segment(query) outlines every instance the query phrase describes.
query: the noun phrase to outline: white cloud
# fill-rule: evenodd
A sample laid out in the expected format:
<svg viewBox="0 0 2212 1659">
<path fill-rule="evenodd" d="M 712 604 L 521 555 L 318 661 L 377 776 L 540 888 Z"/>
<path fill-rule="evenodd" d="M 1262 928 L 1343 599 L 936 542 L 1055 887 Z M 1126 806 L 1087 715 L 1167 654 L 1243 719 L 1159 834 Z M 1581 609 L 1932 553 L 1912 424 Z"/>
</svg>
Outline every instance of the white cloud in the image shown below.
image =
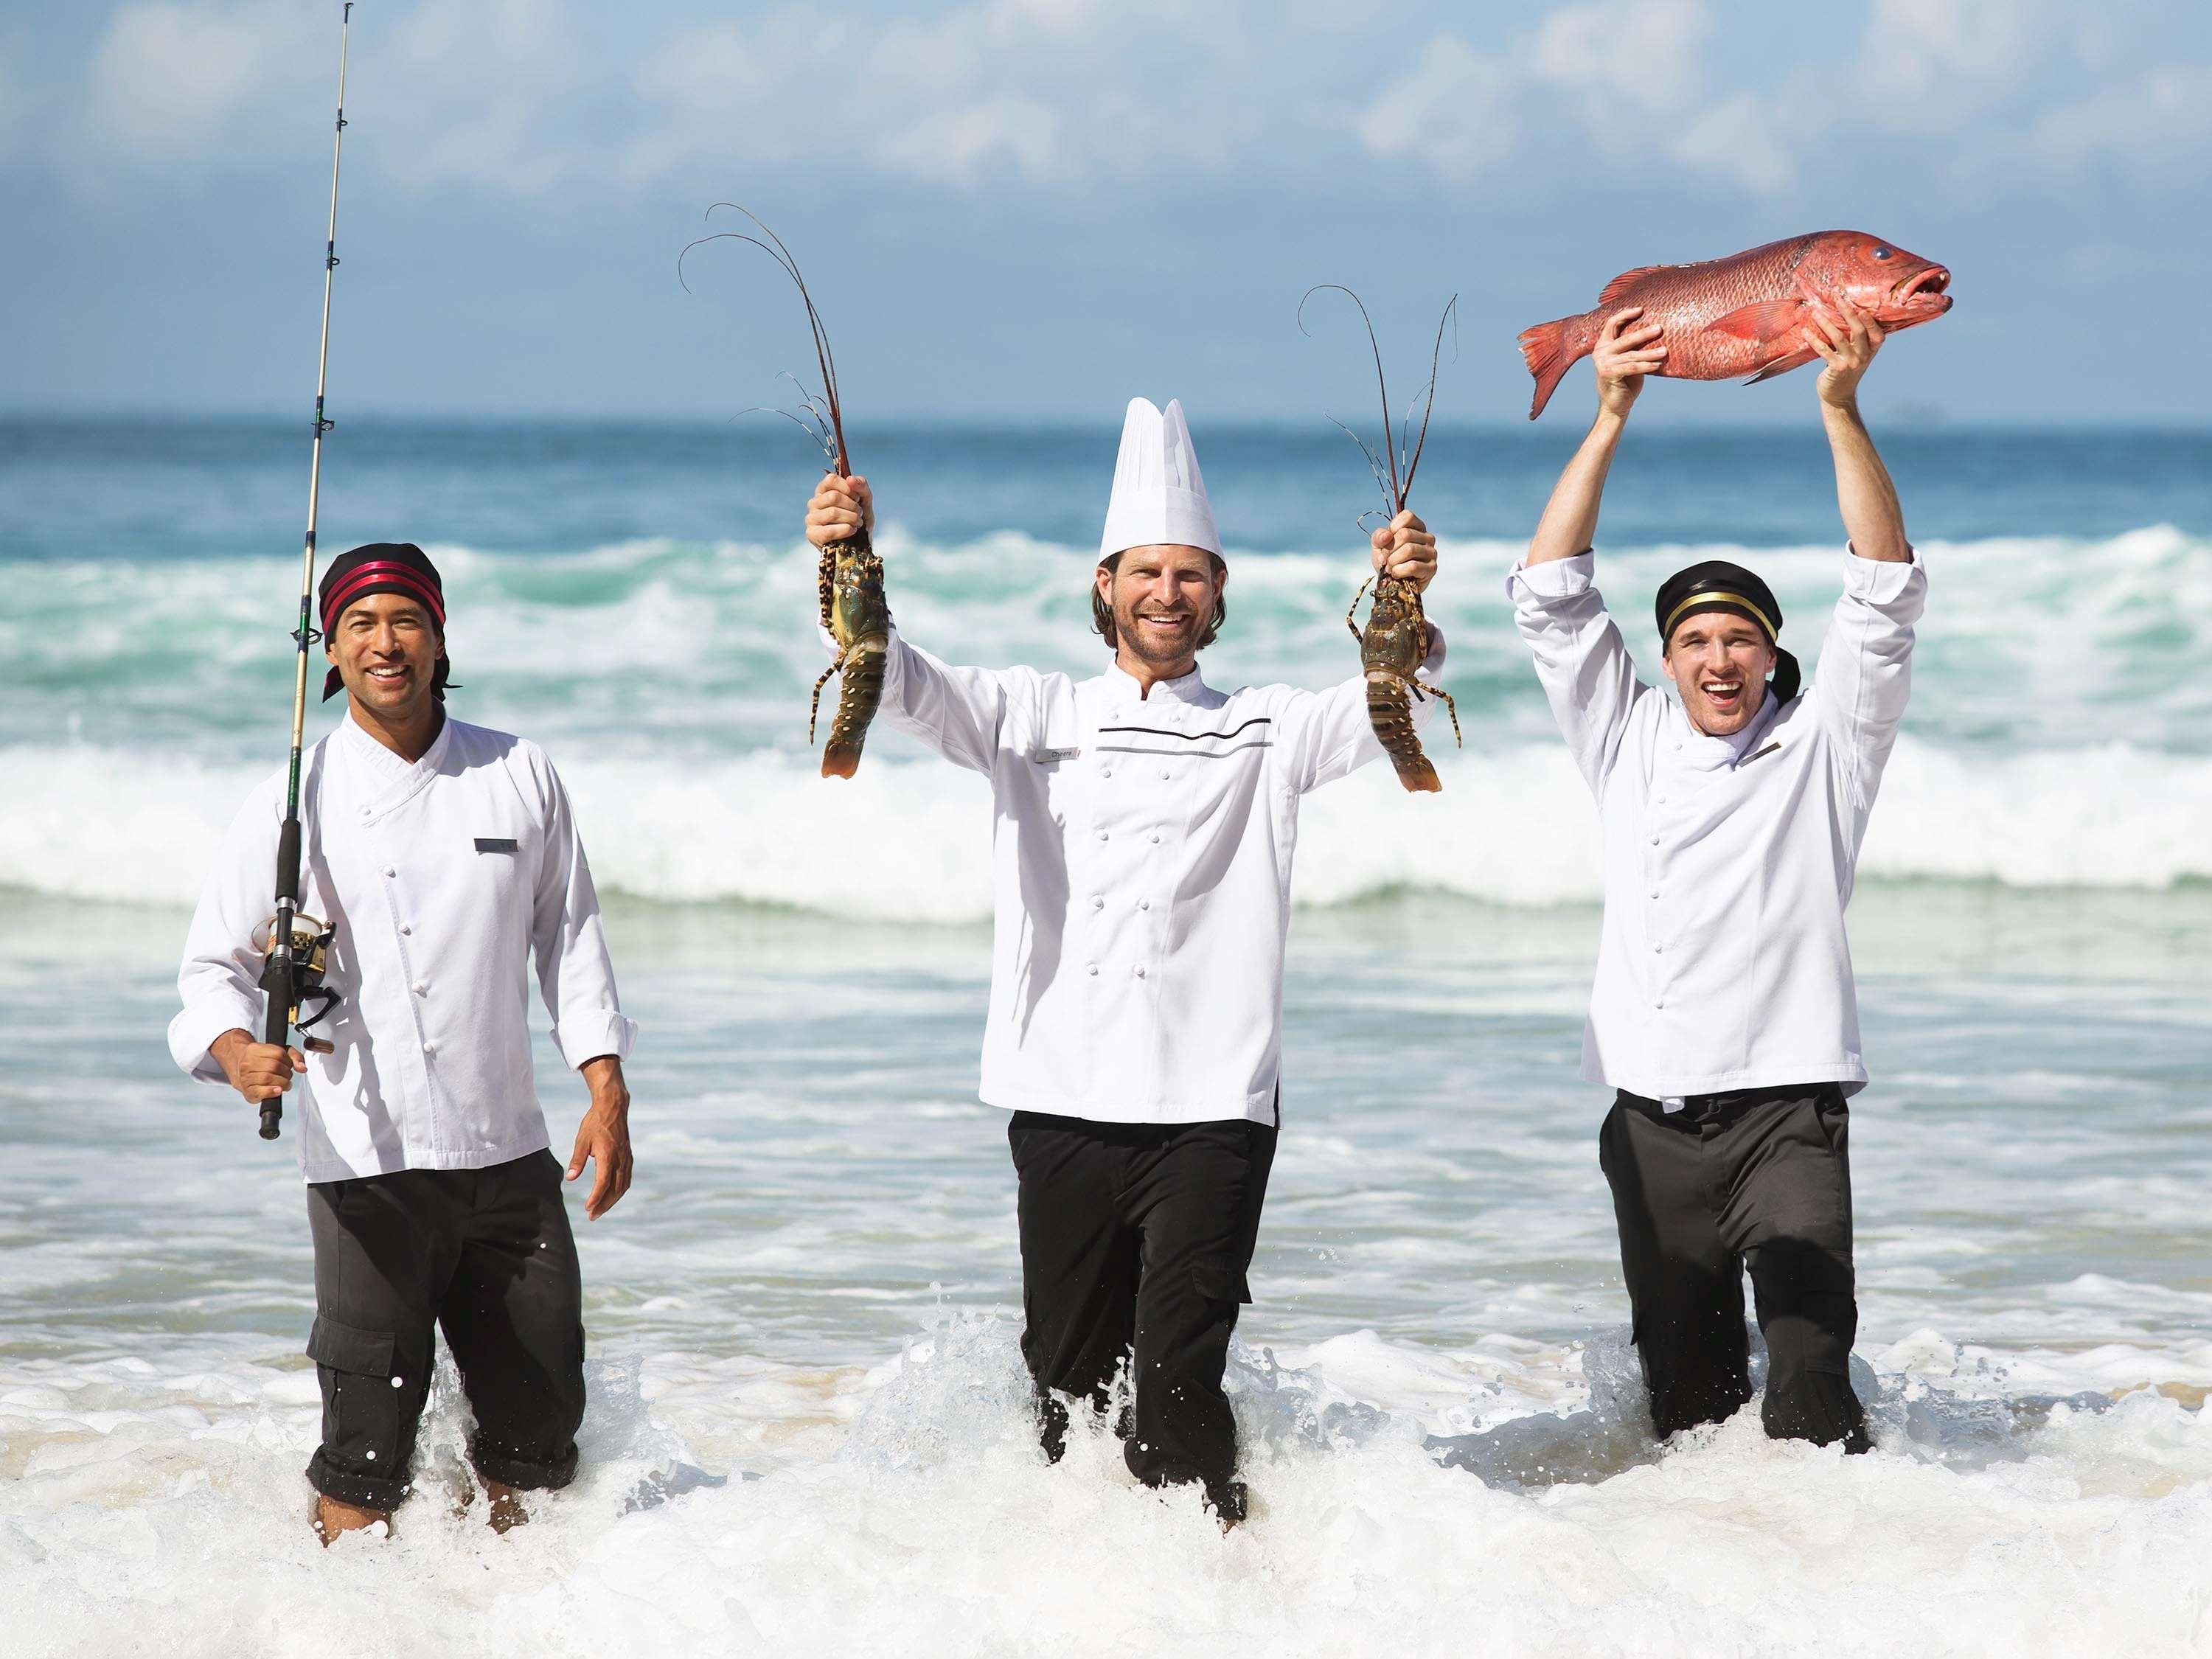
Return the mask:
<svg viewBox="0 0 2212 1659">
<path fill-rule="evenodd" d="M 639 69 L 636 88 L 657 112 L 657 123 L 628 153 L 632 176 L 650 177 L 694 160 L 849 162 L 933 182 L 967 184 L 996 173 L 1052 184 L 1217 167 L 1241 152 L 1263 129 L 1253 75 L 1269 67 L 1238 4 L 1194 8 L 1166 0 L 975 0 L 927 17 L 866 22 L 816 8 L 794 8 L 688 31 L 662 45 Z"/>
<path fill-rule="evenodd" d="M 636 186 L 680 168 L 777 167 L 827 177 L 842 169 L 960 187 L 1012 178 L 1070 193 L 1104 182 L 1291 172 L 1333 161 L 1347 142 L 1380 161 L 1417 165 L 1457 185 L 1509 167 L 1539 173 L 1626 161 L 1653 178 L 1712 179 L 1757 197 L 1787 193 L 1829 151 L 1940 137 L 1914 167 L 1949 185 L 2118 167 L 2138 177 L 2186 176 L 2211 145 L 2206 68 L 2156 59 L 2156 46 L 2084 23 L 2054 0 L 1869 0 L 1829 39 L 1792 36 L 1763 54 L 1741 48 L 1741 25 L 1768 15 L 1750 0 L 1581 0 L 1528 10 L 1517 28 L 1455 23 L 1345 97 L 1343 83 L 1381 33 L 1443 0 L 1386 0 L 1383 13 L 1356 13 L 1326 0 L 968 0 L 884 17 L 852 0 L 781 0 L 701 26 L 599 31 L 634 43 L 627 55 L 586 55 L 572 27 L 569 0 L 391 0 L 356 17 L 352 155 L 400 179 L 527 194 L 580 182 Z M 86 179 L 126 160 L 169 165 L 293 147 L 328 120 L 334 12 L 298 0 L 125 0 L 100 33 L 79 98 L 48 95 L 33 112 L 0 38 L 0 147 L 38 142 Z M 2051 108 L 2054 73 L 2079 84 L 2075 101 Z"/>
<path fill-rule="evenodd" d="M 459 178 L 526 191 L 548 185 L 575 166 L 576 149 L 561 140 L 562 100 L 578 85 L 580 65 L 561 0 L 422 0 L 410 12 L 355 17 L 348 100 L 358 130 L 349 151 L 393 174 L 423 184 Z M 71 136 L 73 149 L 156 163 L 246 152 L 296 137 L 308 125 L 326 129 L 337 92 L 337 14 L 284 0 L 153 0 L 119 8 L 100 40 L 88 68 L 80 131 Z"/>
<path fill-rule="evenodd" d="M 1787 126 L 1765 102 L 1747 94 L 1724 95 L 1714 90 L 1707 59 L 1716 20 L 1705 0 L 1599 0 L 1556 8 L 1529 33 L 1489 53 L 1478 51 L 1458 34 L 1442 33 L 1427 43 L 1413 69 L 1383 88 L 1354 125 L 1362 144 L 1376 156 L 1416 156 L 1448 180 L 1461 184 L 1514 155 L 1522 137 L 1571 126 L 1607 156 L 1668 157 L 1692 173 L 1715 174 L 1755 192 L 1779 191 L 1796 179 Z"/>
<path fill-rule="evenodd" d="M 1384 158 L 1418 156 L 1449 181 L 1462 184 L 1511 152 L 1519 134 L 1514 104 L 1517 76 L 1504 58 L 1480 53 L 1457 36 L 1445 33 L 1425 45 L 1412 69 L 1383 88 L 1357 121 L 1357 135 L 1370 154 Z"/>
<path fill-rule="evenodd" d="M 1616 117 L 1677 112 L 1701 94 L 1705 82 L 1703 52 L 1714 19 L 1704 0 L 1601 0 L 1597 3 L 1565 6 L 1547 15 L 1527 46 L 1533 76 L 1547 85 L 1577 95 L 1585 125 L 1613 129 Z"/>
<path fill-rule="evenodd" d="M 1666 146 L 1668 155 L 1693 170 L 1731 180 L 1753 194 L 1775 195 L 1795 185 L 1798 169 L 1784 112 L 1759 96 L 1740 92 L 1701 109 Z"/>
<path fill-rule="evenodd" d="M 282 83 L 296 83 L 309 18 L 283 0 L 247 0 L 229 5 L 170 3 L 165 2 L 123 6 L 115 15 L 95 51 L 88 77 L 86 135 L 100 147 L 149 158 L 204 152 L 231 137 L 267 105 Z"/>
<path fill-rule="evenodd" d="M 2164 64 L 2127 82 L 2112 86 L 2073 104 L 2051 111 L 2037 123 L 2033 133 L 2033 149 L 2055 167 L 2075 173 L 2104 163 L 2115 164 L 2137 178 L 2161 183 L 2203 180 L 2212 162 L 2212 64 Z"/>
<path fill-rule="evenodd" d="M 1956 130 L 2018 89 L 2046 50 L 2054 21 L 2048 0 L 1875 0 L 1844 88 L 1854 112 L 1876 117 L 1894 129 L 1923 131 Z"/>
<path fill-rule="evenodd" d="M 373 85 L 380 118 L 389 118 L 389 137 L 381 152 L 392 172 L 416 182 L 476 181 L 527 192 L 545 189 L 583 165 L 575 143 L 563 137 L 562 102 L 580 83 L 581 58 L 572 40 L 565 4 L 548 0 L 426 0 L 362 54 L 365 95 Z"/>
</svg>

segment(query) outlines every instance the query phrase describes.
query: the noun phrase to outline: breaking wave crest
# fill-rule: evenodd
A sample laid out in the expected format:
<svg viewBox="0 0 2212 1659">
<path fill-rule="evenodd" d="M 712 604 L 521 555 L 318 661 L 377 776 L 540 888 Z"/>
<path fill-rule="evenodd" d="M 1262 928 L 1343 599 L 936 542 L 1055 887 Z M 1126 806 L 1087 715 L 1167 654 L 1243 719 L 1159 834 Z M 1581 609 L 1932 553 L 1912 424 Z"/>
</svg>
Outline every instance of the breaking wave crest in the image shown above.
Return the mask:
<svg viewBox="0 0 2212 1659">
<path fill-rule="evenodd" d="M 990 803 L 987 782 L 885 738 L 850 784 L 821 781 L 811 756 L 769 751 L 690 763 L 559 756 L 601 889 L 653 901 L 793 906 L 854 917 L 922 922 L 963 921 L 988 915 Z M 2123 744 L 2010 756 L 1964 753 L 1904 738 L 1893 758 L 1861 865 L 1862 880 L 1989 882 L 2019 887 L 2160 888 L 2212 877 L 2212 759 L 2152 752 Z M 1441 754 L 1443 794 L 1410 801 L 1381 764 L 1309 797 L 1303 812 L 1295 893 L 1302 904 L 1336 905 L 1407 887 L 1515 905 L 1595 901 L 1600 895 L 1595 815 L 1585 787 L 1557 744 L 1525 744 L 1492 753 Z M 87 747 L 0 748 L 10 800 L 0 817 L 0 885 L 78 898 L 173 904 L 192 902 L 222 831 L 262 770 Z"/>
</svg>

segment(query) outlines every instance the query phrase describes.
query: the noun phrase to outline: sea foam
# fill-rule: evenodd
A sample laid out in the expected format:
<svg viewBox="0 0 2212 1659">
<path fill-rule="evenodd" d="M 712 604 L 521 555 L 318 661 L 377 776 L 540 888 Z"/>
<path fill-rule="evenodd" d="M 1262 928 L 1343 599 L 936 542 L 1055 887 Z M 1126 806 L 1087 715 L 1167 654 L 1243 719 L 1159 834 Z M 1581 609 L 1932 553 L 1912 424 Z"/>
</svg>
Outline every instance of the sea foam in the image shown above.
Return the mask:
<svg viewBox="0 0 2212 1659">
<path fill-rule="evenodd" d="M 1869 1456 L 1765 1440 L 1753 1409 L 1660 1449 L 1619 1379 L 1620 1334 L 1573 1356 L 1548 1396 L 1499 1397 L 1480 1356 L 1434 1353 L 1352 1332 L 1300 1353 L 1238 1349 L 1230 1373 L 1255 1513 L 1224 1538 L 1188 1490 L 1154 1494 L 1130 1480 L 1110 1433 L 1079 1419 L 1065 1461 L 1046 1465 L 1028 1425 L 1011 1322 L 975 1316 L 944 1322 L 882 1366 L 836 1378 L 718 1379 L 681 1359 L 593 1363 L 580 1480 L 503 1540 L 458 1507 L 465 1419 L 446 1370 L 396 1538 L 356 1534 L 324 1553 L 308 1534 L 300 1471 L 316 1432 L 313 1385 L 304 1372 L 198 1355 L 197 1374 L 145 1366 L 12 1367 L 0 1406 L 12 1466 L 0 1495 L 0 1626 L 25 1658 L 138 1650 L 214 1658 L 322 1653 L 1018 1656 L 1032 1653 L 1507 1655 L 1771 1653 L 2191 1655 L 2212 1634 L 2212 1419 L 2154 1392 L 2010 1400 L 1928 1376 L 1926 1346 L 1857 1368 L 1878 1438 Z M 1422 1400 L 1449 1386 L 1487 1403 L 1483 1428 L 1448 1435 Z M 708 1414 L 690 1393 L 714 1387 L 715 1453 L 694 1451 L 665 1419 Z"/>
<path fill-rule="evenodd" d="M 558 757 L 601 889 L 656 901 L 794 906 L 851 917 L 910 921 L 964 921 L 988 915 L 989 786 L 979 776 L 922 757 L 909 741 L 884 732 L 852 782 L 823 781 L 812 756 L 772 750 L 721 759 L 638 761 L 578 754 Z M 2212 758 L 2156 753 L 2123 744 L 2013 755 L 1962 753 L 1904 737 L 1891 760 L 1861 863 L 1861 879 L 1991 882 L 2021 887 L 2158 888 L 2212 877 Z M 1427 737 L 1445 786 L 1443 795 L 1409 800 L 1381 764 L 1309 796 L 1303 809 L 1293 895 L 1304 905 L 1340 904 L 1409 886 L 1513 905 L 1592 902 L 1601 896 L 1594 808 L 1562 745 L 1530 744 L 1457 753 L 1434 726 Z M 79 898 L 189 904 L 238 804 L 265 773 L 85 746 L 0 749 L 11 796 L 0 820 L 0 885 Z"/>
</svg>

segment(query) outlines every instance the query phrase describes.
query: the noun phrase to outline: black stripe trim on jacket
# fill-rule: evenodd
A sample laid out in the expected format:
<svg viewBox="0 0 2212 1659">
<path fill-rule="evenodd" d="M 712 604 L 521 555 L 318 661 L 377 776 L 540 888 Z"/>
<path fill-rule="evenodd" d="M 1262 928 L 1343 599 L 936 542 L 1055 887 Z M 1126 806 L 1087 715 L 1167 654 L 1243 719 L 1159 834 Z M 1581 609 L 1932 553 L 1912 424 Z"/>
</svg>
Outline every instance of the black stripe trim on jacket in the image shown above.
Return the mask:
<svg viewBox="0 0 2212 1659">
<path fill-rule="evenodd" d="M 1133 732 L 1160 737 L 1173 737 L 1190 741 L 1232 738 L 1255 725 L 1271 724 L 1272 717 L 1258 716 L 1249 720 L 1237 727 L 1227 732 L 1190 733 L 1135 726 L 1102 726 L 1097 729 L 1101 734 L 1110 732 Z"/>
</svg>

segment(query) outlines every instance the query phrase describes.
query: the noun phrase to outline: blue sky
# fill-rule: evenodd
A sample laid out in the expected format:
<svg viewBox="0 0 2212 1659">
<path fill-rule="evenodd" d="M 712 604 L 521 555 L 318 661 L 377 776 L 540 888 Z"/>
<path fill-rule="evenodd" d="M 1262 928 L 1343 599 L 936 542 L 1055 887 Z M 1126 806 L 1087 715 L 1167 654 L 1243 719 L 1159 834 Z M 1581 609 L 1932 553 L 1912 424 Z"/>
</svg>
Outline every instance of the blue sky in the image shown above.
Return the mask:
<svg viewBox="0 0 2212 1659">
<path fill-rule="evenodd" d="M 2212 247 L 2212 9 L 2177 0 L 1852 0 L 1810 11 L 1723 0 L 1616 0 L 1511 6 L 1296 0 L 980 0 L 939 7 L 842 0 L 760 8 L 647 0 L 364 0 L 356 9 L 332 372 L 336 407 L 388 411 L 710 416 L 774 397 L 774 373 L 805 362 L 799 311 L 771 266 L 726 244 L 675 282 L 675 254 L 714 199 L 745 201 L 798 251 L 834 331 L 848 401 L 868 415 L 1112 420 L 1128 395 L 1179 396 L 1203 416 L 1304 420 L 1358 398 L 1357 342 L 1341 331 L 1301 337 L 1292 313 L 1309 283 L 1346 281 L 1366 295 L 1404 380 L 1446 295 L 1462 295 L 1462 351 L 1439 395 L 1442 417 L 1516 419 L 1528 394 L 1512 337 L 1526 324 L 1586 308 L 1608 276 L 1632 264 L 1710 257 L 1804 229 L 1861 228 L 1953 267 L 1957 309 L 1897 343 L 1868 390 L 1877 416 L 2203 422 L 2212 361 L 2197 307 Z M 0 222 L 9 225 L 0 405 L 35 408 L 298 411 L 310 391 L 338 6 L 289 0 L 46 4 L 0 3 Z M 1668 420 L 1802 420 L 1808 380 L 1759 386 L 1665 386 L 1645 404 Z M 1585 369 L 1547 418 L 1578 421 L 1589 405 Z"/>
</svg>

